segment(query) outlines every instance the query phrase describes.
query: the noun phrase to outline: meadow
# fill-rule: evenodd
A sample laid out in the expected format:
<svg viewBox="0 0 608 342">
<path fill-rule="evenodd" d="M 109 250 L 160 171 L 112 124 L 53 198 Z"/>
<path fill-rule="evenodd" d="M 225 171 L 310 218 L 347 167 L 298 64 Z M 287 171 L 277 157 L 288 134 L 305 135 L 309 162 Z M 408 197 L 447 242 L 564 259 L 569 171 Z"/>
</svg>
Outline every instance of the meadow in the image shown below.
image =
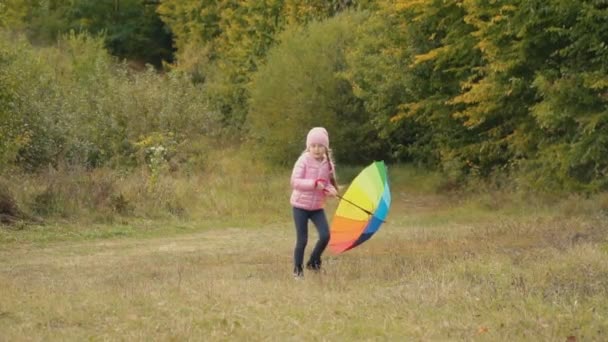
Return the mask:
<svg viewBox="0 0 608 342">
<path fill-rule="evenodd" d="M 288 201 L 288 170 L 261 171 L 259 178 L 247 178 L 248 172 L 225 161 L 212 167 L 222 177 L 203 174 L 159 181 L 160 189 L 174 189 L 171 202 L 183 204 L 174 216 L 117 215 L 102 221 L 99 214 L 83 213 L 79 219 L 59 217 L 50 222 L 0 227 L 0 341 L 100 341 L 104 340 L 215 341 L 241 340 L 262 341 L 454 341 L 602 341 L 608 337 L 608 199 L 607 195 L 557 197 L 488 190 L 476 194 L 440 191 L 440 177 L 405 167 L 390 168 L 393 204 L 386 223 L 373 238 L 357 248 L 340 255 L 325 254 L 322 273 L 307 272 L 301 282 L 291 276 L 292 250 L 295 238 Z M 137 194 L 126 180 L 121 186 L 127 202 Z M 342 179 L 346 183 L 357 168 L 344 169 Z M 312 226 L 307 254 L 317 237 Z M 337 203 L 332 200 L 326 209 L 330 218 Z M 134 205 L 132 213 L 142 209 Z"/>
<path fill-rule="evenodd" d="M 0 0 L 0 341 L 456 341 L 608 341 L 608 109 L 606 1 L 321 1 L 146 0 L 138 1 Z M 362 166 L 375 158 L 421 165 L 442 174 L 404 165 L 389 165 L 393 204 L 385 224 L 372 239 L 345 254 L 324 256 L 322 273 L 307 272 L 302 282 L 292 278 L 292 256 L 295 237 L 289 202 L 289 167 L 303 147 L 305 128 L 321 125 L 328 130 L 336 156 L 339 181 L 345 188 Z M 331 219 L 338 202 L 331 200 L 326 209 Z M 308 253 L 317 237 L 311 227 Z"/>
</svg>

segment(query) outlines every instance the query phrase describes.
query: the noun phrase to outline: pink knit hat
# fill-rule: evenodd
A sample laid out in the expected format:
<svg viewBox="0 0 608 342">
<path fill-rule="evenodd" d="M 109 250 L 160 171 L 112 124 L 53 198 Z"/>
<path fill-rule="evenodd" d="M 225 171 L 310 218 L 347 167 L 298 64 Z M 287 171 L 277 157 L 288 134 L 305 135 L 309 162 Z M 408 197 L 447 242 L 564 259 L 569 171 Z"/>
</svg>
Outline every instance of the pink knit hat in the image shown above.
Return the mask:
<svg viewBox="0 0 608 342">
<path fill-rule="evenodd" d="M 329 140 L 328 133 L 326 129 L 322 127 L 315 127 L 310 130 L 307 136 L 306 145 L 308 149 L 312 144 L 319 144 L 324 146 L 329 149 Z"/>
</svg>

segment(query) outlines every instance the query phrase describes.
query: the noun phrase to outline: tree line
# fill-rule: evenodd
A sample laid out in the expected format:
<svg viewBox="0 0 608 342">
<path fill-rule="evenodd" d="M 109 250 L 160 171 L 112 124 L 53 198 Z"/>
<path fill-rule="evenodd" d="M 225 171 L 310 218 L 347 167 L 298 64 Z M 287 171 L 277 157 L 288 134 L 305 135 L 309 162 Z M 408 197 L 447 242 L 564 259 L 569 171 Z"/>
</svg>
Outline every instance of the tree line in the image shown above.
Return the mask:
<svg viewBox="0 0 608 342">
<path fill-rule="evenodd" d="M 185 141 L 202 140 L 218 135 L 245 146 L 252 146 L 271 162 L 287 166 L 302 149 L 305 132 L 314 124 L 328 127 L 339 163 L 362 163 L 374 159 L 411 163 L 442 171 L 453 180 L 510 178 L 532 188 L 598 191 L 608 188 L 608 76 L 608 0 L 496 0 L 367 0 L 300 1 L 292 0 L 117 0 L 100 2 L 80 0 L 8 0 L 0 5 L 0 24 L 4 29 L 0 51 L 1 80 L 4 86 L 0 92 L 1 156 L 4 166 L 31 169 L 53 162 L 83 163 L 90 166 L 136 164 L 144 142 L 171 146 L 167 158 L 182 154 L 181 161 L 192 157 L 182 153 Z M 136 74 L 114 58 L 143 61 L 157 67 Z M 40 63 L 41 59 L 55 58 L 54 64 Z M 15 32 L 25 33 L 28 39 L 15 38 Z"/>
</svg>

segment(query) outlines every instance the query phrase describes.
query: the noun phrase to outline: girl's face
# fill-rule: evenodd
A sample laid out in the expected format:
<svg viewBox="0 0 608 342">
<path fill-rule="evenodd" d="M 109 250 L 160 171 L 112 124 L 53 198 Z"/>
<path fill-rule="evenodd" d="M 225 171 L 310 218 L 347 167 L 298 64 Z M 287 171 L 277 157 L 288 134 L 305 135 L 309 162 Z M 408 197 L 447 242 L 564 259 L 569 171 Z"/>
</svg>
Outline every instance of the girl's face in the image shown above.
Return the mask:
<svg viewBox="0 0 608 342">
<path fill-rule="evenodd" d="M 325 146 L 324 146 L 320 144 L 311 144 L 309 148 L 309 151 L 315 159 L 319 160 L 323 160 L 325 157 L 326 151 Z"/>
</svg>

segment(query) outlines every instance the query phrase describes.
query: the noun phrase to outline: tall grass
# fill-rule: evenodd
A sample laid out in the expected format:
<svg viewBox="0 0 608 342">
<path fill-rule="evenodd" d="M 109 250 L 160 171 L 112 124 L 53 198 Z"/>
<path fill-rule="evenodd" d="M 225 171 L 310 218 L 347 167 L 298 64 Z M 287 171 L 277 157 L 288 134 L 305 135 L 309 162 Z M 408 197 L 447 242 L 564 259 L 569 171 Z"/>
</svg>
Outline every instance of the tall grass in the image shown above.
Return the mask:
<svg viewBox="0 0 608 342">
<path fill-rule="evenodd" d="M 174 170 L 168 167 L 161 167 L 157 173 L 148 166 L 124 171 L 103 168 L 90 170 L 76 167 L 60 169 L 51 168 L 37 174 L 10 174 L 3 177 L 8 192 L 14 196 L 14 201 L 20 210 L 26 214 L 18 228 L 36 231 L 36 226 L 41 224 L 47 227 L 58 225 L 66 226 L 130 224 L 145 221 L 161 227 L 169 222 L 195 223 L 203 227 L 216 227 L 272 225 L 285 220 L 289 213 L 289 175 L 287 170 L 270 168 L 246 157 L 246 152 L 233 149 L 209 150 L 203 162 L 204 167 L 191 168 L 186 165 Z M 85 231 L 78 229 L 74 236 L 86 235 Z"/>
<path fill-rule="evenodd" d="M 290 276 L 293 235 L 290 221 L 275 226 L 261 225 L 256 228 L 224 228 L 207 230 L 194 234 L 146 239 L 118 239 L 50 244 L 43 247 L 0 245 L 0 331 L 6 340 L 291 340 L 417 340 L 558 341 L 570 339 L 600 341 L 608 331 L 605 309 L 608 305 L 608 251 L 606 218 L 578 216 L 565 220 L 550 216 L 540 220 L 515 217 L 471 224 L 447 223 L 431 229 L 410 224 L 395 224 L 405 213 L 394 211 L 381 231 L 364 245 L 339 256 L 326 255 L 322 274 L 306 273 L 304 281 L 296 281 Z"/>
<path fill-rule="evenodd" d="M 289 169 L 273 169 L 248 158 L 245 150 L 211 149 L 201 171 L 164 169 L 151 187 L 149 168 L 127 173 L 105 170 L 52 170 L 36 176 L 13 175 L 8 179 L 19 204 L 33 215 L 44 215 L 45 224 L 25 225 L 21 230 L 0 228 L 0 331 L 3 340 L 483 340 L 500 341 L 555 340 L 602 340 L 608 331 L 605 309 L 608 305 L 608 233 L 606 195 L 589 198 L 572 197 L 545 202 L 504 191 L 486 196 L 439 193 L 441 178 L 403 165 L 389 167 L 394 202 L 386 223 L 373 238 L 357 248 L 342 255 L 325 254 L 322 274 L 307 273 L 301 282 L 290 277 L 294 236 L 289 207 Z M 341 168 L 340 181 L 345 189 L 358 168 Z M 337 202 L 330 201 L 327 210 L 331 215 Z M 309 250 L 316 235 L 311 232 Z"/>
<path fill-rule="evenodd" d="M 90 170 L 76 167 L 59 169 L 51 168 L 37 174 L 8 174 L 3 177 L 5 186 L 19 210 L 27 215 L 19 227 L 27 230 L 40 223 L 47 225 L 110 225 L 147 221 L 149 225 L 163 226 L 168 222 L 179 222 L 208 227 L 254 227 L 282 224 L 291 218 L 289 202 L 289 169 L 272 167 L 257 161 L 244 149 L 233 148 L 207 149 L 200 167 L 193 168 L 185 164 L 177 168 L 162 167 L 156 172 L 147 166 L 123 171 L 104 168 Z M 449 224 L 459 224 L 465 227 L 470 224 L 492 221 L 498 218 L 519 217 L 524 220 L 540 219 L 556 215 L 566 219 L 570 217 L 602 215 L 608 212 L 608 201 L 605 193 L 590 197 L 570 195 L 558 200 L 542 198 L 503 189 L 481 194 L 440 192 L 442 185 L 442 176 L 407 166 L 388 166 L 394 204 L 390 211 L 400 213 L 389 219 L 392 224 L 409 225 L 431 229 Z M 347 166 L 338 169 L 338 179 L 343 193 L 361 167 Z M 329 200 L 327 209 L 330 214 L 337 205 L 337 200 Z"/>
</svg>

